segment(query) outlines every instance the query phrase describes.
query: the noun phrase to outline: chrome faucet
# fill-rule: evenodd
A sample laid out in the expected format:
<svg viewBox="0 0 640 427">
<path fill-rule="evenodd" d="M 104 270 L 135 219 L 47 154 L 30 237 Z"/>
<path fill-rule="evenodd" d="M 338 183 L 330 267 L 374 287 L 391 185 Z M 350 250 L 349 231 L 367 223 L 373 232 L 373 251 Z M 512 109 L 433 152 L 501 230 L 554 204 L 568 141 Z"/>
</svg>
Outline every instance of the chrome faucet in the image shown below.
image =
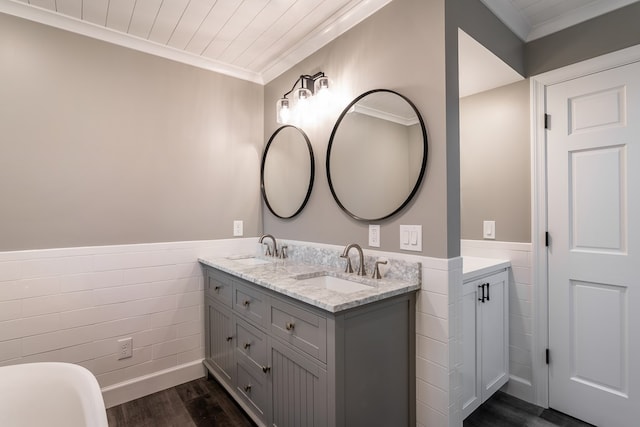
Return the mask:
<svg viewBox="0 0 640 427">
<path fill-rule="evenodd" d="M 351 261 L 348 254 L 351 249 L 354 248 L 356 249 L 359 255 L 359 265 L 357 273 L 360 276 L 366 276 L 364 257 L 362 249 L 359 245 L 355 243 L 351 243 L 346 246 L 343 253 L 340 257 L 342 258 L 346 258 L 347 262 L 345 272 L 349 273 L 353 273 L 353 269 L 351 265 Z"/>
<path fill-rule="evenodd" d="M 267 248 L 265 254 L 267 256 L 272 256 L 276 257 L 278 256 L 278 252 L 276 240 L 274 236 L 269 234 L 265 234 L 265 235 L 260 236 L 259 243 L 264 244 L 268 247 Z M 273 243 L 273 249 L 272 251 L 268 243 L 263 243 L 263 241 L 268 238 L 271 239 Z"/>
</svg>

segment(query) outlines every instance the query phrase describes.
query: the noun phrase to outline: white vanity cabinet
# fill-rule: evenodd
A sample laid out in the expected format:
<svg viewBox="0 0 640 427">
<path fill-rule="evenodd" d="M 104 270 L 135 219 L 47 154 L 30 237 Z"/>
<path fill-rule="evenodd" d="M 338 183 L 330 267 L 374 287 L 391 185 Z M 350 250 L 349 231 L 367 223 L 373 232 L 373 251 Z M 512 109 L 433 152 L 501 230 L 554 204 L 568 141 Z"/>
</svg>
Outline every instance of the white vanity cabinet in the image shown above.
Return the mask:
<svg viewBox="0 0 640 427">
<path fill-rule="evenodd" d="M 298 427 L 312 426 L 319 427 L 374 425 L 415 426 L 415 291 L 394 296 L 336 313 L 329 312 L 257 285 L 212 267 L 205 266 L 205 367 L 227 390 L 259 426 Z"/>
<path fill-rule="evenodd" d="M 462 320 L 463 326 L 462 409 L 464 419 L 509 380 L 509 327 L 508 292 L 509 286 L 508 263 L 501 262 L 495 267 L 484 268 L 466 273 L 463 285 L 463 305 Z"/>
</svg>

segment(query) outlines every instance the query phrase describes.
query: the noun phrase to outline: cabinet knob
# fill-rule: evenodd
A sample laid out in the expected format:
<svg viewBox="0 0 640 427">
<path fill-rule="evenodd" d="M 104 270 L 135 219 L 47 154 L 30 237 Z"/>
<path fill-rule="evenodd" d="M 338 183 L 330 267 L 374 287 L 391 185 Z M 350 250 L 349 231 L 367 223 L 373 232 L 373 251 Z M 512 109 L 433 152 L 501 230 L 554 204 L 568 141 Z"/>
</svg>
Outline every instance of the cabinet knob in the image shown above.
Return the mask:
<svg viewBox="0 0 640 427">
<path fill-rule="evenodd" d="M 219 292 L 220 288 L 220 286 L 215 286 L 214 289 L 216 292 Z"/>
<path fill-rule="evenodd" d="M 292 331 L 294 329 L 295 325 L 293 322 L 287 322 L 285 326 L 287 331 Z"/>
<path fill-rule="evenodd" d="M 245 300 L 243 303 L 243 304 L 245 307 L 249 307 L 250 303 L 250 301 L 249 300 Z"/>
<path fill-rule="evenodd" d="M 252 387 L 250 384 L 244 386 L 244 391 L 248 393 L 248 391 L 249 393 Z"/>
<path fill-rule="evenodd" d="M 233 337 L 232 336 L 228 336 L 227 338 L 226 336 L 226 341 L 228 342 L 232 340 Z"/>
<path fill-rule="evenodd" d="M 263 366 L 262 369 L 263 373 L 266 373 L 264 374 L 268 373 L 271 369 L 271 367 L 267 366 Z"/>
<path fill-rule="evenodd" d="M 249 349 L 251 345 L 252 344 L 248 342 L 244 344 L 244 349 Z"/>
</svg>

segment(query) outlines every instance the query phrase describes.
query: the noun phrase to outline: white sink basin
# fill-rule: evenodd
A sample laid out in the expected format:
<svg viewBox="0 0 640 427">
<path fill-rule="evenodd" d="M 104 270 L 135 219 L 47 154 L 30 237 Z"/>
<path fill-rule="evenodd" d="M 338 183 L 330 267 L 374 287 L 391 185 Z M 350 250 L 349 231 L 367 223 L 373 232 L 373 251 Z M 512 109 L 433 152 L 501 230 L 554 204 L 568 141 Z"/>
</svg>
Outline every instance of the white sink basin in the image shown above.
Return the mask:
<svg viewBox="0 0 640 427">
<path fill-rule="evenodd" d="M 346 294 L 366 290 L 372 289 L 372 287 L 367 285 L 327 275 L 318 276 L 310 278 L 300 279 L 301 283 L 324 288 L 333 291 Z"/>
<path fill-rule="evenodd" d="M 93 374 L 82 366 L 66 363 L 30 363 L 0 367 L 0 426 L 19 427 L 45 426 L 50 427 L 108 427 L 105 407 L 100 388 Z"/>
<path fill-rule="evenodd" d="M 229 258 L 231 259 L 235 262 L 239 263 L 239 264 L 251 266 L 252 265 L 260 265 L 270 263 L 271 261 L 266 260 L 259 258 L 251 257 L 248 257 L 244 258 Z"/>
</svg>

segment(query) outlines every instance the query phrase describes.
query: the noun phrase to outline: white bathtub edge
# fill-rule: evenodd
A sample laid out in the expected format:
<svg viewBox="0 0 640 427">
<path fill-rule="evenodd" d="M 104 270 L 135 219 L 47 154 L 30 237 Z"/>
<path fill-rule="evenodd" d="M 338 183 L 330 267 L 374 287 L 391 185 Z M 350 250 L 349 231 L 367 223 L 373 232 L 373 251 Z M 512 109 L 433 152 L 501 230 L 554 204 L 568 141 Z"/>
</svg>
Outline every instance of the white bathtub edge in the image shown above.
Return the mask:
<svg viewBox="0 0 640 427">
<path fill-rule="evenodd" d="M 177 385 L 197 379 L 205 376 L 205 369 L 202 363 L 202 359 L 194 361 L 167 369 L 112 385 L 101 389 L 105 405 L 108 408 L 160 391 L 173 387 Z"/>
</svg>

